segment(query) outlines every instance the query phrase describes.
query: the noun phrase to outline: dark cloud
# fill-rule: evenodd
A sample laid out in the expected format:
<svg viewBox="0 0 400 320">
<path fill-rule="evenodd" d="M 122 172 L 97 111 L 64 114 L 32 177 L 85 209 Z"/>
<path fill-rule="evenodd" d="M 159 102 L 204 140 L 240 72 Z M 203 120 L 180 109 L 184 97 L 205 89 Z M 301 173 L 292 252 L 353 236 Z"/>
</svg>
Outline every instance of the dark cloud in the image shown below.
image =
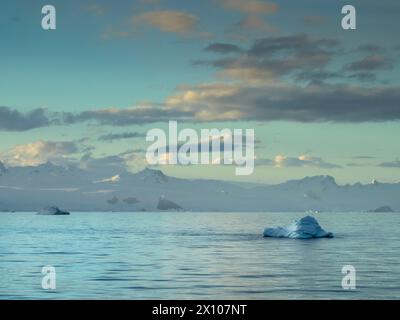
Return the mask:
<svg viewBox="0 0 400 320">
<path fill-rule="evenodd" d="M 208 48 L 214 48 L 216 53 L 236 53 L 235 56 L 224 57 L 206 61 L 197 61 L 197 64 L 209 65 L 218 69 L 228 76 L 241 78 L 246 77 L 246 80 L 262 80 L 274 78 L 280 78 L 289 75 L 294 75 L 297 79 L 313 81 L 317 77 L 323 76 L 324 79 L 329 76 L 332 72 L 325 69 L 331 61 L 333 57 L 338 51 L 338 47 L 340 42 L 334 39 L 309 36 L 305 34 L 276 37 L 268 37 L 257 40 L 247 49 L 243 49 L 226 47 L 216 43 L 209 46 Z M 308 75 L 312 79 L 307 79 Z"/>
<path fill-rule="evenodd" d="M 391 60 L 380 55 L 370 55 L 368 56 L 363 58 L 363 59 L 356 61 L 353 62 L 347 66 L 347 70 L 352 71 L 357 71 L 355 72 L 362 71 L 370 71 L 386 69 L 390 69 L 394 66 Z"/>
<path fill-rule="evenodd" d="M 311 83 L 320 83 L 324 82 L 329 79 L 339 79 L 343 78 L 343 74 L 339 72 L 334 72 L 320 69 L 320 70 L 303 71 L 295 75 L 295 79 L 298 80 L 303 81 L 307 81 Z"/>
<path fill-rule="evenodd" d="M 384 70 L 392 70 L 394 66 L 394 59 L 379 45 L 371 43 L 363 44 L 353 50 L 344 50 L 339 40 L 332 38 L 321 37 L 304 34 L 286 36 L 264 37 L 253 42 L 247 49 L 238 47 L 234 45 L 215 43 L 206 48 L 210 50 L 214 48 L 213 52 L 223 54 L 230 53 L 230 56 L 224 56 L 211 60 L 197 61 L 195 64 L 211 66 L 219 70 L 224 76 L 249 81 L 272 80 L 289 76 L 296 81 L 312 83 L 317 83 L 331 81 L 342 81 L 355 80 L 361 83 L 374 82 L 378 79 L 378 72 Z M 337 62 L 345 55 L 350 55 L 356 53 L 366 55 L 341 67 Z"/>
<path fill-rule="evenodd" d="M 208 51 L 216 53 L 224 54 L 233 53 L 238 53 L 242 51 L 242 49 L 238 46 L 233 44 L 223 43 L 213 43 L 206 47 L 205 50 Z"/>
<path fill-rule="evenodd" d="M 141 138 L 146 136 L 145 134 L 136 132 L 123 132 L 125 133 L 109 134 L 103 135 L 98 138 L 98 140 L 103 141 L 107 141 L 111 142 L 115 140 L 129 139 L 134 138 Z"/>
<path fill-rule="evenodd" d="M 302 56 L 307 54 L 330 53 L 332 49 L 337 47 L 340 43 L 337 39 L 314 37 L 304 34 L 299 34 L 299 35 L 276 37 L 270 37 L 257 40 L 249 50 L 249 54 L 257 56 L 261 56 L 265 57 L 266 54 L 285 53 L 293 54 L 296 56 Z"/>
<path fill-rule="evenodd" d="M 162 147 L 166 153 L 170 153 L 174 150 L 179 150 L 183 146 L 191 150 L 196 153 L 211 152 L 215 151 L 220 152 L 225 152 L 225 145 L 227 142 L 227 146 L 233 146 L 233 148 L 244 149 L 246 148 L 247 144 L 253 142 L 253 146 L 256 148 L 260 144 L 260 140 L 254 139 L 253 137 L 244 135 L 242 136 L 236 136 L 232 135 L 226 136 L 215 136 L 209 137 L 209 139 L 204 141 L 200 141 L 196 144 L 191 144 L 187 142 L 181 142 L 176 145 L 170 145 L 168 144 Z M 213 150 L 213 143 L 217 148 L 218 146 L 217 150 Z M 199 138 L 201 138 L 201 134 L 199 132 Z M 232 140 L 227 140 L 230 138 Z"/>
<path fill-rule="evenodd" d="M 80 114 L 70 114 L 68 119 L 70 123 L 93 121 L 97 123 L 116 126 L 174 120 L 183 121 L 233 121 L 238 120 L 316 122 L 336 122 L 349 123 L 395 121 L 400 120 L 400 91 L 398 87 L 379 86 L 375 87 L 368 87 L 326 84 L 321 83 L 305 86 L 300 86 L 284 84 L 254 86 L 242 84 L 233 84 L 229 85 L 217 84 L 202 85 L 191 87 L 186 87 L 170 98 L 164 107 L 151 109 L 145 112 L 132 108 L 128 109 L 108 110 L 84 112 Z"/>
<path fill-rule="evenodd" d="M 60 119 L 51 123 L 71 124 L 86 122 L 103 125 L 118 126 L 162 122 L 171 120 L 196 122 L 203 121 L 285 121 L 308 122 L 336 122 L 349 123 L 395 121 L 400 121 L 400 87 L 383 86 L 367 87 L 320 83 L 304 86 L 277 82 L 273 84 L 252 85 L 247 83 L 225 84 L 211 84 L 179 88 L 175 95 L 167 99 L 164 105 L 155 107 L 119 109 L 107 109 L 77 113 L 65 113 L 58 115 Z M 9 117 L 7 123 L 2 116 L 0 122 L 2 129 L 27 130 L 31 128 L 50 124 L 47 118 L 42 119 L 43 113 L 39 112 L 39 116 L 26 116 L 35 115 L 35 111 L 22 115 L 15 111 L 10 117 L 8 108 L 5 115 Z M 136 133 L 124 133 L 102 136 L 99 140 L 108 141 L 115 139 L 139 137 Z M 27 122 L 26 118 L 42 120 Z"/>
<path fill-rule="evenodd" d="M 349 167 L 363 167 L 368 165 L 364 164 L 363 164 L 351 162 L 352 163 L 347 163 L 346 166 Z"/>
<path fill-rule="evenodd" d="M 360 156 L 354 156 L 353 159 L 366 159 L 368 160 L 377 158 L 374 156 L 368 156 L 362 155 Z"/>
<path fill-rule="evenodd" d="M 400 168 L 400 160 L 398 160 L 391 162 L 387 162 L 381 163 L 378 165 L 379 167 L 392 168 Z"/>
<path fill-rule="evenodd" d="M 275 118 L 280 120 L 311 121 L 355 122 L 376 121 L 400 120 L 400 93 L 398 88 L 390 88 L 372 89 L 356 88 L 341 86 L 337 86 L 321 85 L 303 89 L 296 89 L 287 91 L 287 96 L 282 92 L 280 97 L 276 101 L 273 97 L 261 94 L 256 100 L 252 99 L 255 103 L 255 110 L 257 115 L 261 116 L 265 119 L 271 119 Z"/>
<path fill-rule="evenodd" d="M 95 121 L 101 124 L 106 125 L 126 126 L 133 124 L 140 124 L 154 122 L 165 121 L 166 119 L 183 120 L 188 120 L 191 114 L 187 112 L 178 110 L 154 107 L 135 107 L 137 108 L 117 109 L 106 109 L 89 111 L 85 111 L 77 114 L 71 113 L 63 113 L 62 118 L 64 123 L 71 124 L 88 121 Z"/>
<path fill-rule="evenodd" d="M 389 121 L 400 120 L 400 91 L 398 87 L 360 87 L 356 86 L 319 84 L 303 87 L 286 85 L 253 87 L 249 86 L 228 86 L 221 88 L 205 87 L 191 88 L 191 92 L 200 98 L 192 101 L 182 98 L 182 107 L 193 112 L 195 117 L 210 121 L 215 120 L 255 120 L 266 121 L 283 120 L 305 122 L 356 122 Z M 184 91 L 181 97 L 185 97 Z"/>
<path fill-rule="evenodd" d="M 376 80 L 377 79 L 377 75 L 375 73 L 371 72 L 356 72 L 347 75 L 347 78 L 351 79 L 355 79 L 361 82 L 372 82 Z"/>
<path fill-rule="evenodd" d="M 379 45 L 378 45 L 370 43 L 371 44 L 364 44 L 357 47 L 356 51 L 370 53 L 377 53 L 383 50 L 382 49 Z"/>
<path fill-rule="evenodd" d="M 47 114 L 45 109 L 35 109 L 25 113 L 12 109 L 8 107 L 0 107 L 0 130 L 9 131 L 25 131 L 37 128 L 49 126 L 52 122 L 49 118 Z"/>
</svg>

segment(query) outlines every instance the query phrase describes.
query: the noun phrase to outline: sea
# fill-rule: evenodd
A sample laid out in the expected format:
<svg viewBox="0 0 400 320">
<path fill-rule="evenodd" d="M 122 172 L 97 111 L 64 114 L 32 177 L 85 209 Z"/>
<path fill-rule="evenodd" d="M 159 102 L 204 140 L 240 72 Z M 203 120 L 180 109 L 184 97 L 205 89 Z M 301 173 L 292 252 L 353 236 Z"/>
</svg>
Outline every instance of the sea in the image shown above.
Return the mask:
<svg viewBox="0 0 400 320">
<path fill-rule="evenodd" d="M 73 212 L 68 216 L 48 216 L 19 212 L 13 213 L 0 213 L 0 299 L 142 299 L 400 299 L 400 213 L 312 213 L 324 229 L 333 233 L 335 238 L 310 240 L 263 238 L 263 231 L 265 227 L 289 225 L 294 219 L 304 217 L 306 213 L 268 212 L 198 212 Z"/>
</svg>

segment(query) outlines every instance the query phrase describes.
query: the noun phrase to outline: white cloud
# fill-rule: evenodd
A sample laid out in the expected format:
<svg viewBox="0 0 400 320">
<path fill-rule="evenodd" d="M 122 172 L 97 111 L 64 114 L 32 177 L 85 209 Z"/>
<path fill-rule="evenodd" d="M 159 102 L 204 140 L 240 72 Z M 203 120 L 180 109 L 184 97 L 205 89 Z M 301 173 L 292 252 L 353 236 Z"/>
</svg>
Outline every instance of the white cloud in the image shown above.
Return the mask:
<svg viewBox="0 0 400 320">
<path fill-rule="evenodd" d="M 297 157 L 289 157 L 282 154 L 277 154 L 273 160 L 265 159 L 261 159 L 256 161 L 256 165 L 270 165 L 274 166 L 278 168 L 289 167 L 312 167 L 324 169 L 328 169 L 341 168 L 339 165 L 332 163 L 326 161 L 319 157 L 314 157 L 307 155 L 301 155 Z"/>
<path fill-rule="evenodd" d="M 80 148 L 77 142 L 71 141 L 37 141 L 32 143 L 22 145 L 18 145 L 0 155 L 6 164 L 12 166 L 35 166 L 50 161 L 58 163 L 61 162 L 66 162 L 70 160 L 72 156 L 80 151 Z"/>
<path fill-rule="evenodd" d="M 278 7 L 275 3 L 262 1 L 258 0 L 220 0 L 221 5 L 226 9 L 238 11 L 244 13 L 251 14 L 270 13 L 274 13 L 278 11 Z"/>
<path fill-rule="evenodd" d="M 195 30 L 199 19 L 194 15 L 184 12 L 180 11 L 164 10 L 159 11 L 153 11 L 145 12 L 133 17 L 134 24 L 143 24 L 151 26 L 163 32 L 183 34 L 189 33 Z"/>
</svg>

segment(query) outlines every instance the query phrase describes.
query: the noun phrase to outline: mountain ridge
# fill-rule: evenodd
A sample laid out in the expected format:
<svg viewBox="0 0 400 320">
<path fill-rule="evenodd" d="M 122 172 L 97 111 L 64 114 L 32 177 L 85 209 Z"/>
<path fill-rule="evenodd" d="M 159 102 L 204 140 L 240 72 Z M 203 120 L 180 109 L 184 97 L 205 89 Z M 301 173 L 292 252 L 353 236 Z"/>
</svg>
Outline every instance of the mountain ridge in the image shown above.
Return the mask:
<svg viewBox="0 0 400 320">
<path fill-rule="evenodd" d="M 305 211 L 309 210 L 328 211 L 367 211 L 384 206 L 389 206 L 395 210 L 400 210 L 400 183 L 385 183 L 374 181 L 368 185 L 359 183 L 342 185 L 337 184 L 334 177 L 328 175 L 310 176 L 273 185 L 244 183 L 205 179 L 187 179 L 168 176 L 161 170 L 148 168 L 133 174 L 122 167 L 107 168 L 103 170 L 101 166 L 82 168 L 75 166 L 64 167 L 48 162 L 37 166 L 25 167 L 6 167 L 0 161 L 0 211 L 35 211 L 51 205 L 55 205 L 73 211 L 155 211 L 160 198 L 167 199 L 188 210 L 195 211 Z M 127 199 L 135 199 L 135 201 L 124 201 Z"/>
</svg>

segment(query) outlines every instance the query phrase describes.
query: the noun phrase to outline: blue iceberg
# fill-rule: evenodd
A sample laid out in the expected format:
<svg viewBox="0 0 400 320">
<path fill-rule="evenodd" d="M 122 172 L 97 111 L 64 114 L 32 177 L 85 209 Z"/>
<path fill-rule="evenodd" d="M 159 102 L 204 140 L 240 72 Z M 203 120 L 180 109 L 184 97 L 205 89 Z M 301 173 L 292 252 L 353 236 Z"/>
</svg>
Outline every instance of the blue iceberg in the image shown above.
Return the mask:
<svg viewBox="0 0 400 320">
<path fill-rule="evenodd" d="M 315 218 L 310 216 L 305 217 L 294 221 L 290 226 L 284 227 L 266 228 L 264 231 L 264 237 L 289 238 L 299 239 L 322 238 L 332 238 L 333 234 L 322 229 L 318 222 Z"/>
</svg>

